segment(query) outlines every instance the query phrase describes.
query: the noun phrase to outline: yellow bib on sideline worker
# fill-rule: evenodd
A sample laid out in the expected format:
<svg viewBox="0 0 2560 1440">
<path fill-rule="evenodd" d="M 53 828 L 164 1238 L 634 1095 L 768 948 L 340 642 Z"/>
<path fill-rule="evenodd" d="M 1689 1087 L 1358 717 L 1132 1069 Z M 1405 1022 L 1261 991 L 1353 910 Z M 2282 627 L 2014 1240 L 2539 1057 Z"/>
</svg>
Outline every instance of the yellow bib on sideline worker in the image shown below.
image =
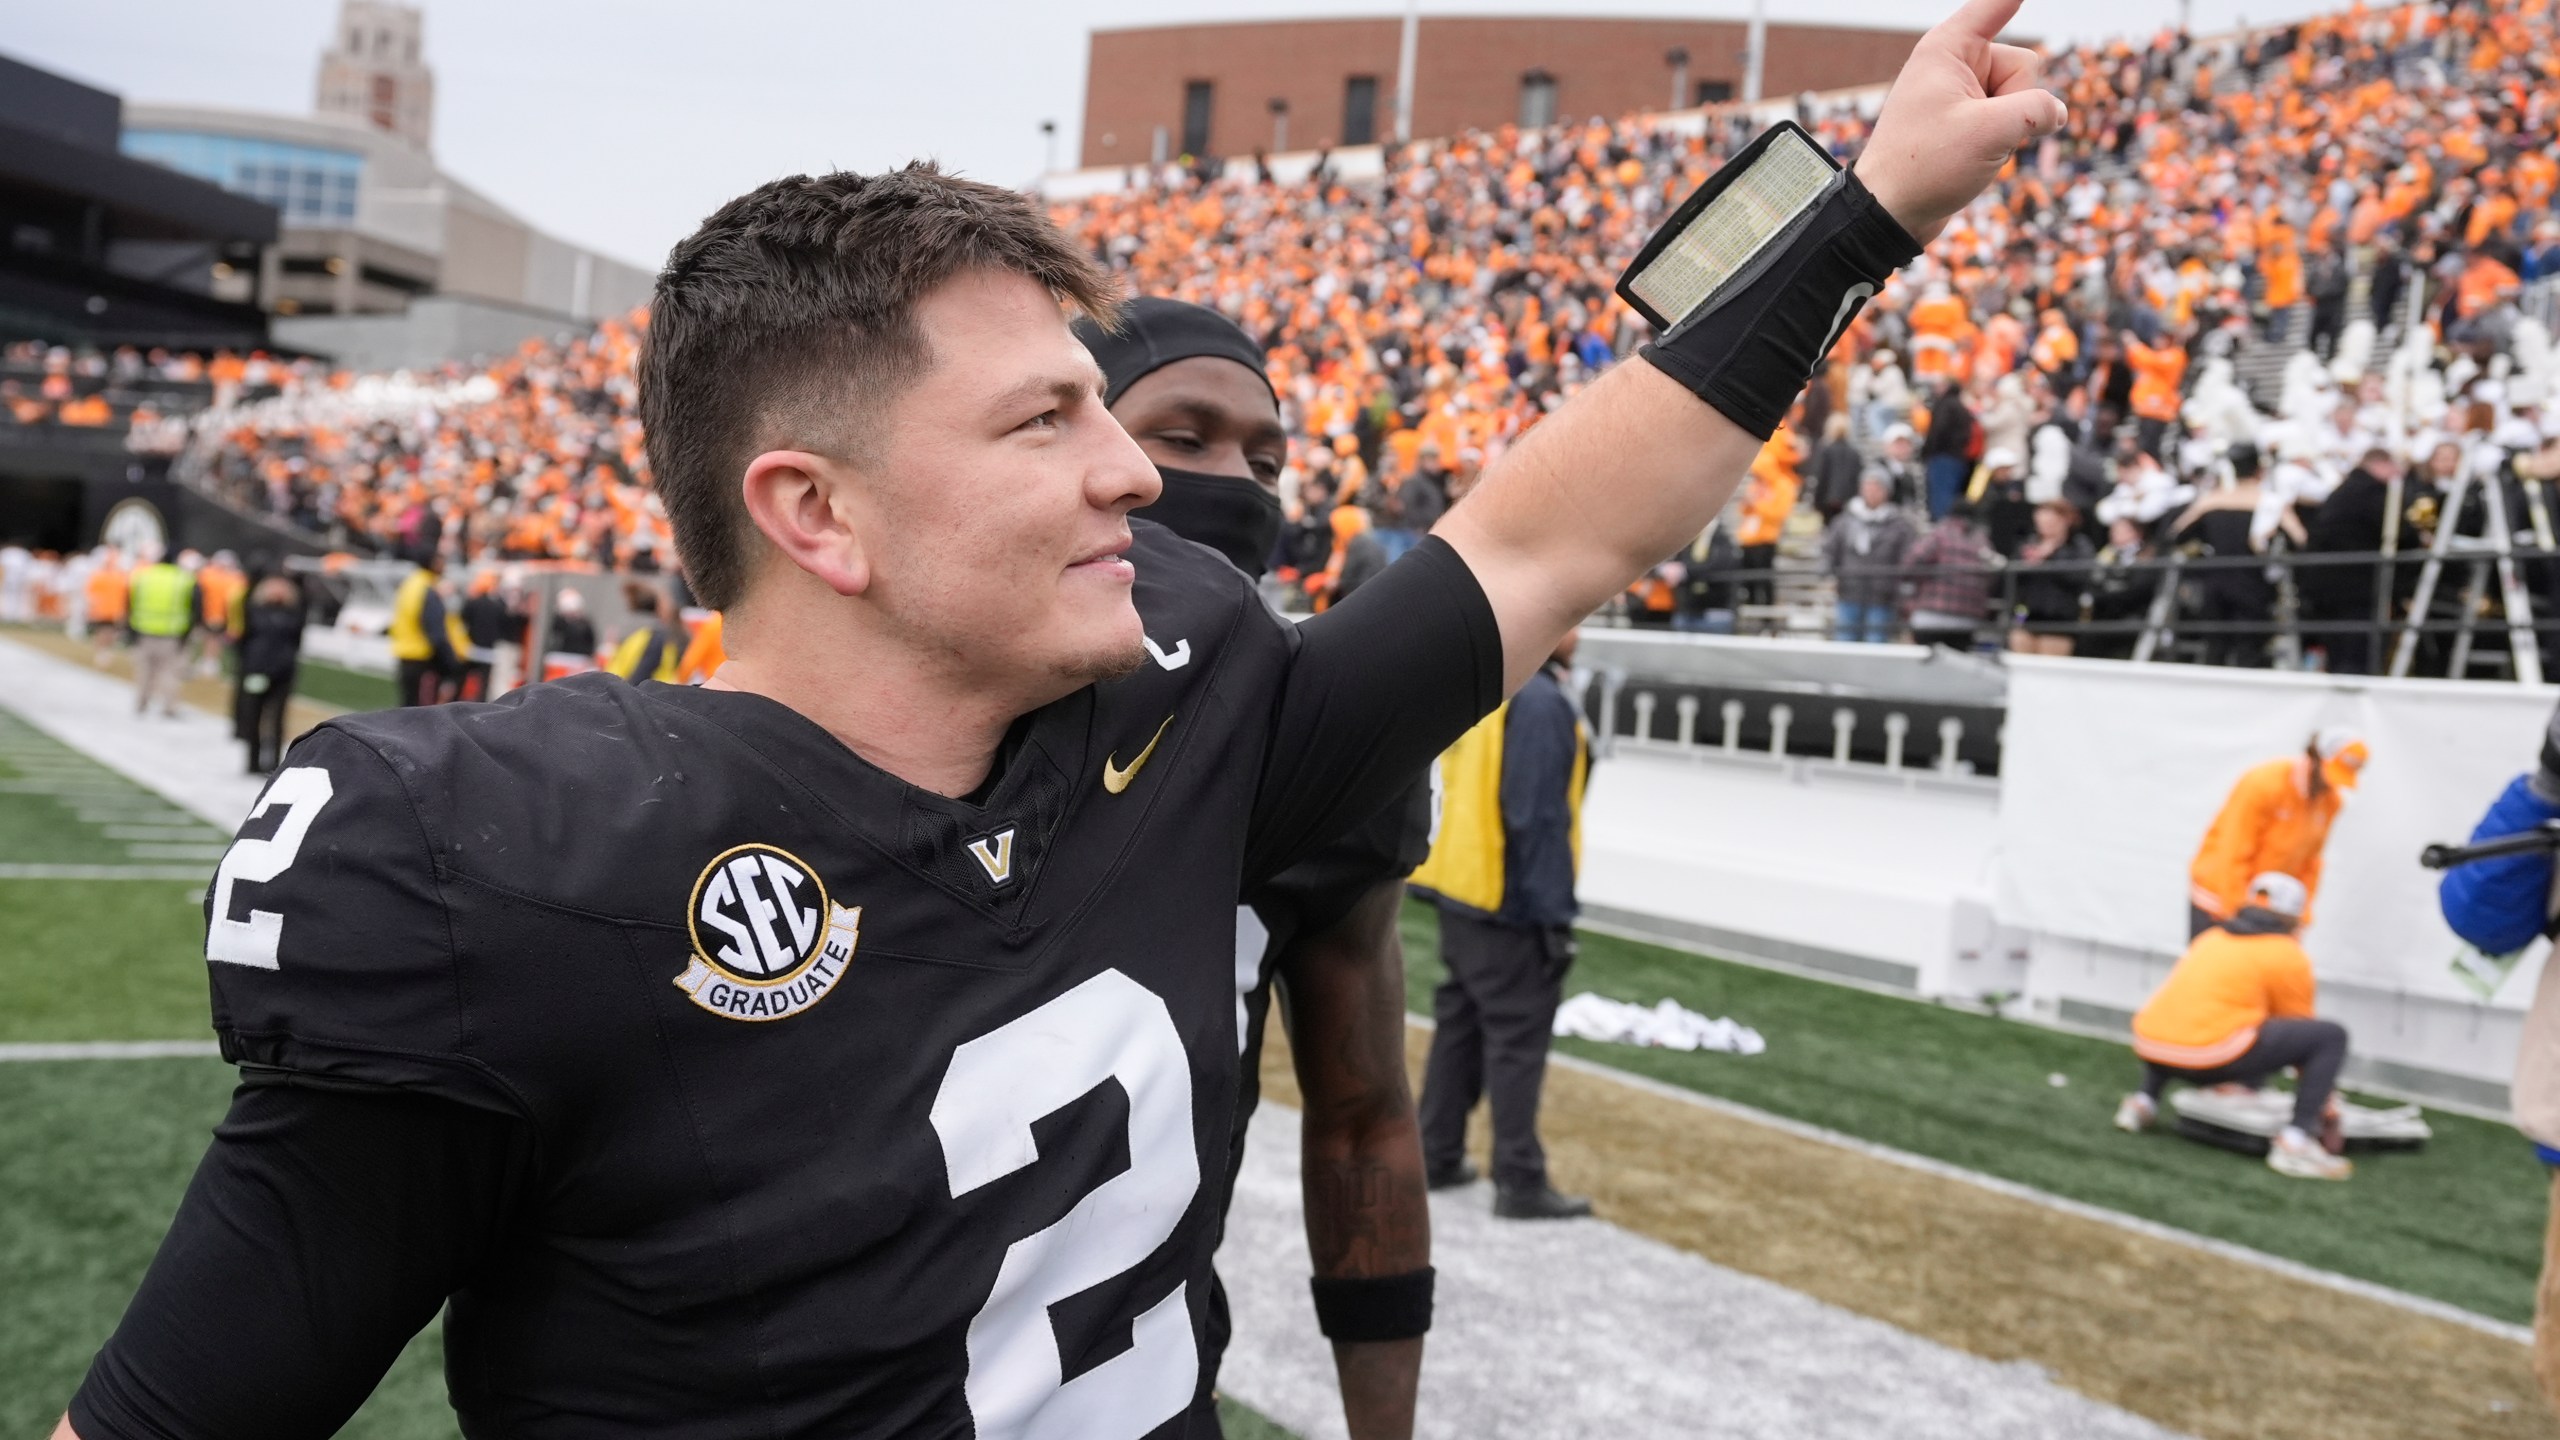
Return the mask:
<svg viewBox="0 0 2560 1440">
<path fill-rule="evenodd" d="M 195 578 L 180 566 L 163 561 L 135 570 L 130 583 L 130 606 L 127 617 L 129 626 L 139 635 L 169 638 L 184 637 L 194 625 Z"/>
<path fill-rule="evenodd" d="M 1501 802 L 1501 783 L 1505 727 L 1511 704 L 1508 700 L 1467 732 L 1435 762 L 1440 793 L 1440 812 L 1430 853 L 1409 879 L 1409 884 L 1490 915 L 1501 910 L 1505 892 L 1506 844 Z M 1567 793 L 1571 847 L 1578 872 L 1582 849 L 1581 814 L 1589 767 L 1588 739 L 1578 744 Z"/>
<path fill-rule="evenodd" d="M 396 592 L 388 634 L 394 658 L 405 661 L 421 661 L 433 658 L 435 649 L 426 632 L 423 619 L 425 600 L 438 581 L 435 573 L 422 567 L 411 570 Z"/>
<path fill-rule="evenodd" d="M 607 666 L 610 672 L 630 681 L 651 680 L 672 683 L 676 681 L 684 648 L 679 635 L 662 637 L 657 626 L 644 626 L 624 638 L 617 647 Z M 664 639 L 658 647 L 655 664 L 647 674 L 635 673 L 644 661 L 653 639 Z"/>
</svg>

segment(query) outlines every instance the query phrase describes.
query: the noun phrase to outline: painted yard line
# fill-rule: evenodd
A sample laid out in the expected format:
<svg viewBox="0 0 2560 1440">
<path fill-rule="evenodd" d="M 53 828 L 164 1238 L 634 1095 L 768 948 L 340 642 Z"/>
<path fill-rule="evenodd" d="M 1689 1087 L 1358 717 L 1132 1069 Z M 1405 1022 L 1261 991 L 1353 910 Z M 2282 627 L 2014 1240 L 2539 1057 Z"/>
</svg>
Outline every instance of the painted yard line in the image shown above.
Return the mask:
<svg viewBox="0 0 2560 1440">
<path fill-rule="evenodd" d="M 1718 1097 L 1566 1054 L 1554 1053 L 1550 1062 L 1669 1100 L 1702 1108 L 1904 1167 L 2259 1268 L 2303 1282 L 2390 1305 L 2522 1345 L 2532 1344 L 2531 1328 L 2504 1322 L 2440 1301 L 2320 1269 L 2259 1250 L 2101 1207 Z M 1409 1023 L 1428 1030 L 1431 1021 L 1408 1015 Z"/>
<path fill-rule="evenodd" d="M 167 841 L 193 842 L 201 844 L 222 844 L 224 840 L 202 823 L 190 822 L 162 825 L 105 823 L 100 831 L 107 840 L 152 842 Z"/>
<path fill-rule="evenodd" d="M 121 1041 L 0 1043 L 0 1062 L 30 1062 L 218 1057 L 220 1051 L 215 1041 Z"/>
<path fill-rule="evenodd" d="M 0 863 L 0 880 L 113 881 L 205 881 L 208 877 L 202 866 L 26 863 Z"/>
<path fill-rule="evenodd" d="M 68 779 L 18 779 L 0 780 L 0 793 L 35 794 L 62 796 L 87 794 L 103 798 L 130 794 L 141 787 L 100 767 L 90 767 L 90 773 L 75 781 Z"/>
<path fill-rule="evenodd" d="M 129 843 L 125 847 L 130 856 L 138 860 L 194 860 L 215 861 L 221 859 L 226 844 L 217 841 L 192 844 L 156 843 Z"/>
</svg>

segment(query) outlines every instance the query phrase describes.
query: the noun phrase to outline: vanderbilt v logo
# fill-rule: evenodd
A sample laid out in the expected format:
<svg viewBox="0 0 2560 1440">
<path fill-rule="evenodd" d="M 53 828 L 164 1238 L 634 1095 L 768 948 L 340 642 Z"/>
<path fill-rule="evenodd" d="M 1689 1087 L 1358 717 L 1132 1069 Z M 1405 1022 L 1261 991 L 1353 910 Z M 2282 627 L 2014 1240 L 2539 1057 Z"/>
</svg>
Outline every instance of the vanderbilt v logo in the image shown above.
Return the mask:
<svg viewBox="0 0 2560 1440">
<path fill-rule="evenodd" d="M 993 885 L 1000 887 L 1010 883 L 1013 844 L 1016 832 L 1012 827 L 992 835 L 969 841 L 966 847 L 985 872 Z"/>
</svg>

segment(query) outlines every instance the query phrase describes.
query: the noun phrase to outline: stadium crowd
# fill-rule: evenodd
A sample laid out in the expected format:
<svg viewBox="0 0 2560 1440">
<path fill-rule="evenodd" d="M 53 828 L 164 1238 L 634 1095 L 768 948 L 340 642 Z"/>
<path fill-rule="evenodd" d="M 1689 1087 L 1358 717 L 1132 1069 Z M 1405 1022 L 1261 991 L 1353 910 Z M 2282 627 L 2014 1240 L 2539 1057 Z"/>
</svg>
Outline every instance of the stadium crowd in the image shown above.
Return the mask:
<svg viewBox="0 0 2560 1440">
<path fill-rule="evenodd" d="M 2227 562 L 2195 568 L 2184 597 L 2213 661 L 2265 664 L 2278 585 L 2247 559 L 2285 548 L 2351 554 L 2427 545 L 2457 475 L 2493 476 L 2508 488 L 2512 529 L 2539 503 L 2512 486 L 2560 472 L 2547 311 L 2560 266 L 2560 167 L 2547 140 L 2560 113 L 2560 25 L 2551 0 L 2358 4 L 2328 17 L 2206 44 L 2172 31 L 2053 55 L 2047 81 L 2072 104 L 2070 127 L 2018 163 L 1856 320 L 1718 528 L 1635 588 L 1624 603 L 1635 621 L 1720 630 L 1774 609 L 1782 541 L 1815 553 L 1835 581 L 1837 636 L 2123 653 L 2157 583 L 2146 563 L 2174 549 Z M 1465 135 L 1388 150 L 1381 178 L 1346 179 L 1324 156 L 1303 180 L 1199 160 L 1054 209 L 1060 224 L 1127 276 L 1129 290 L 1215 305 L 1266 343 L 1294 442 L 1280 573 L 1320 607 L 1399 555 L 1519 435 L 1646 336 L 1611 284 L 1641 238 L 1754 129 L 1738 108 Z M 645 314 L 475 370 L 379 378 L 252 360 L 275 397 L 217 406 L 198 421 L 202 476 L 236 500 L 352 547 L 461 560 L 548 559 L 651 572 L 672 559 L 639 441 L 632 365 Z M 2333 669 L 2366 669 L 2379 583 L 2369 567 L 2303 570 L 2296 604 Z M 1797 115 L 1844 159 L 1865 139 L 1866 111 L 1805 97 Z M 45 385 L 78 363 L 45 356 Z"/>
</svg>

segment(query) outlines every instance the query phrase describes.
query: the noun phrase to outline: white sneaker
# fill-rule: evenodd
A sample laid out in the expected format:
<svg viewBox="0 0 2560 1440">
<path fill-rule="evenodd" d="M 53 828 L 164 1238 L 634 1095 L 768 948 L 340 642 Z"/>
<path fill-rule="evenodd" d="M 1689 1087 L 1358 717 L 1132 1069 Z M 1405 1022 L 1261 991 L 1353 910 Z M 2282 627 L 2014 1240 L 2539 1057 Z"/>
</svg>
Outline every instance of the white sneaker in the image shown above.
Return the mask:
<svg viewBox="0 0 2560 1440">
<path fill-rule="evenodd" d="M 2148 1129 L 2156 1119 L 2157 1107 L 2150 1097 L 2140 1092 L 2134 1092 L 2125 1097 L 2116 1111 L 2113 1123 L 2117 1129 L 2130 1133 L 2140 1133 Z"/>
<path fill-rule="evenodd" d="M 2342 1156 L 2331 1155 L 2315 1140 L 2297 1127 L 2288 1126 L 2272 1140 L 2267 1156 L 2268 1167 L 2279 1174 L 2294 1178 L 2345 1181 L 2352 1175 L 2353 1163 Z"/>
</svg>

